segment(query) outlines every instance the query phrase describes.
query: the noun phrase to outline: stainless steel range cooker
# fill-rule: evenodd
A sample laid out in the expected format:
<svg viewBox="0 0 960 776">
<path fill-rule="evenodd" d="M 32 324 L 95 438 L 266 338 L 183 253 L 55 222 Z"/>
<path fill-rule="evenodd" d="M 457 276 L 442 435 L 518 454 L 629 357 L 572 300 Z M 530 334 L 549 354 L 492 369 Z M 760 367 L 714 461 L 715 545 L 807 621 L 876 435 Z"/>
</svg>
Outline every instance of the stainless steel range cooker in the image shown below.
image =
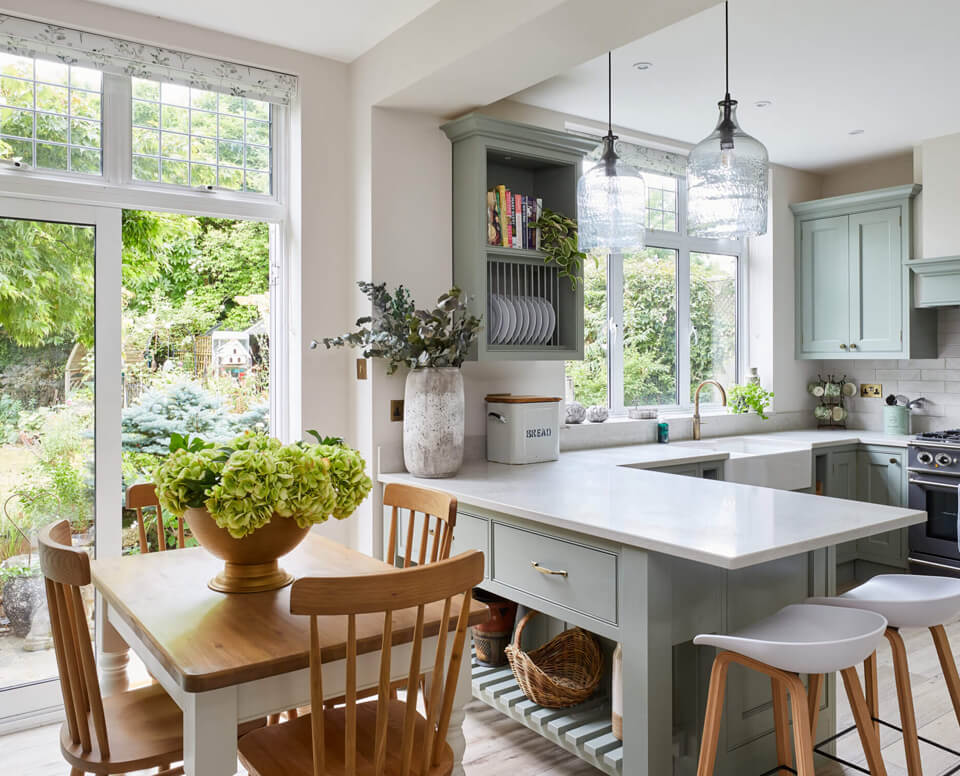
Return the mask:
<svg viewBox="0 0 960 776">
<path fill-rule="evenodd" d="M 909 530 L 909 562 L 912 573 L 960 577 L 960 546 L 958 542 L 958 487 L 960 483 L 960 429 L 946 431 L 922 433 L 908 443 L 908 476 L 909 486 L 908 503 L 909 507 L 926 511 L 928 516 L 927 523 L 911 526 Z"/>
</svg>

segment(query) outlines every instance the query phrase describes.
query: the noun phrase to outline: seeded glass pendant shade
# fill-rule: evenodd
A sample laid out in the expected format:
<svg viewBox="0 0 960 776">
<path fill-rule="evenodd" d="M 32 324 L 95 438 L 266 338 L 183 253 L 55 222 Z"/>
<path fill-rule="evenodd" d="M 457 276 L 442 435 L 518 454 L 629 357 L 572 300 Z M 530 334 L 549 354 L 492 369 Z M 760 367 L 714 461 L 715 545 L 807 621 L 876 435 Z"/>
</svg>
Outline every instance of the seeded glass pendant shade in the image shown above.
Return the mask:
<svg viewBox="0 0 960 776">
<path fill-rule="evenodd" d="M 767 224 L 769 157 L 764 145 L 741 129 L 736 118 L 737 101 L 730 98 L 729 87 L 724 98 L 719 104 L 719 120 L 713 132 L 690 151 L 687 168 L 688 204 L 688 226 L 690 233 L 697 236 L 726 239 L 766 234 Z M 727 42 L 727 64 L 729 60 L 729 46 Z"/>
<path fill-rule="evenodd" d="M 603 152 L 599 162 L 580 177 L 577 188 L 578 210 L 578 248 L 583 251 L 632 252 L 644 248 L 646 186 L 638 171 L 619 158 L 615 149 L 616 136 L 612 132 L 612 55 L 608 52 L 608 134 L 603 140 Z"/>
</svg>

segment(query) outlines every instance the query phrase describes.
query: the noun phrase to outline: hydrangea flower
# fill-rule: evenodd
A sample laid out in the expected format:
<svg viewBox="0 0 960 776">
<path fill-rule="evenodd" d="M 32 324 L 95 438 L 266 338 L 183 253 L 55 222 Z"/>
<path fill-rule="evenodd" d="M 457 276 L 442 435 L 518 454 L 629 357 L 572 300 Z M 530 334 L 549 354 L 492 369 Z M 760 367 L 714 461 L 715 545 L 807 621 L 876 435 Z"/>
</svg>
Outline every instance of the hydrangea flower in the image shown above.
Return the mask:
<svg viewBox="0 0 960 776">
<path fill-rule="evenodd" d="M 340 521 L 352 515 L 369 494 L 372 488 L 372 480 L 366 473 L 366 462 L 358 451 L 342 445 L 318 445 L 313 448 L 330 460 L 330 473 L 336 493 L 336 504 L 331 514 Z"/>
</svg>

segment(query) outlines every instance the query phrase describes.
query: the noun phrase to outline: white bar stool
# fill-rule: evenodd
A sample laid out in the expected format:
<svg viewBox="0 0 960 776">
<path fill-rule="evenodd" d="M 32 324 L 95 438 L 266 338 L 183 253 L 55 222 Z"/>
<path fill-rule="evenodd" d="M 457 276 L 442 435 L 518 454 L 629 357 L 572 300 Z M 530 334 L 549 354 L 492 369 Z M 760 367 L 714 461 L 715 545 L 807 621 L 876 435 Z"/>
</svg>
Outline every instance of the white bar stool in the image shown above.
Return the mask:
<svg viewBox="0 0 960 776">
<path fill-rule="evenodd" d="M 853 608 L 872 611 L 883 616 L 889 623 L 884 635 L 891 646 L 902 728 L 879 719 L 878 688 L 876 655 L 872 654 L 864 662 L 867 705 L 875 725 L 882 724 L 902 732 L 909 776 L 921 776 L 922 772 L 919 750 L 919 740 L 960 757 L 960 752 L 918 735 L 905 645 L 899 631 L 902 626 L 928 628 L 931 632 L 956 716 L 960 724 L 960 677 L 943 624 L 960 617 L 960 578 L 902 574 L 888 574 L 875 577 L 840 596 L 808 599 L 811 604 Z M 960 765 L 949 772 L 960 770 Z"/>
<path fill-rule="evenodd" d="M 821 675 L 838 671 L 842 676 L 872 776 L 887 776 L 880 754 L 879 739 L 870 716 L 855 666 L 875 651 L 887 627 L 885 617 L 873 612 L 853 609 L 844 611 L 832 606 L 800 604 L 788 606 L 772 615 L 730 635 L 702 634 L 694 638 L 694 644 L 721 648 L 713 664 L 697 776 L 713 776 L 727 672 L 730 663 L 738 663 L 771 677 L 778 766 L 766 773 L 785 771 L 803 776 L 814 776 L 812 729 L 816 714 L 816 693 L 808 696 L 799 674 Z M 790 766 L 788 693 L 792 710 L 796 771 Z"/>
</svg>

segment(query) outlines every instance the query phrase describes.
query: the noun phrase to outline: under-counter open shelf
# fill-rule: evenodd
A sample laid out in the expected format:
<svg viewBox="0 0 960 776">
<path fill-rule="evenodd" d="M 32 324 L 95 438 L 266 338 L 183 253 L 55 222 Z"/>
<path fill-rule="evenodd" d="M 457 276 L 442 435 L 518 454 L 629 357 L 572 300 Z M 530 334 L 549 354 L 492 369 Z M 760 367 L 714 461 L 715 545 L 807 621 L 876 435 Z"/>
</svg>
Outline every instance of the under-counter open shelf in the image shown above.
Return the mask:
<svg viewBox="0 0 960 776">
<path fill-rule="evenodd" d="M 604 695 L 599 694 L 579 705 L 565 709 L 547 709 L 526 698 L 508 666 L 492 667 L 479 664 L 474 653 L 472 657 L 472 686 L 473 696 L 517 721 L 610 776 L 621 776 L 623 769 L 623 743 L 613 735 L 612 729 L 610 700 Z"/>
</svg>

